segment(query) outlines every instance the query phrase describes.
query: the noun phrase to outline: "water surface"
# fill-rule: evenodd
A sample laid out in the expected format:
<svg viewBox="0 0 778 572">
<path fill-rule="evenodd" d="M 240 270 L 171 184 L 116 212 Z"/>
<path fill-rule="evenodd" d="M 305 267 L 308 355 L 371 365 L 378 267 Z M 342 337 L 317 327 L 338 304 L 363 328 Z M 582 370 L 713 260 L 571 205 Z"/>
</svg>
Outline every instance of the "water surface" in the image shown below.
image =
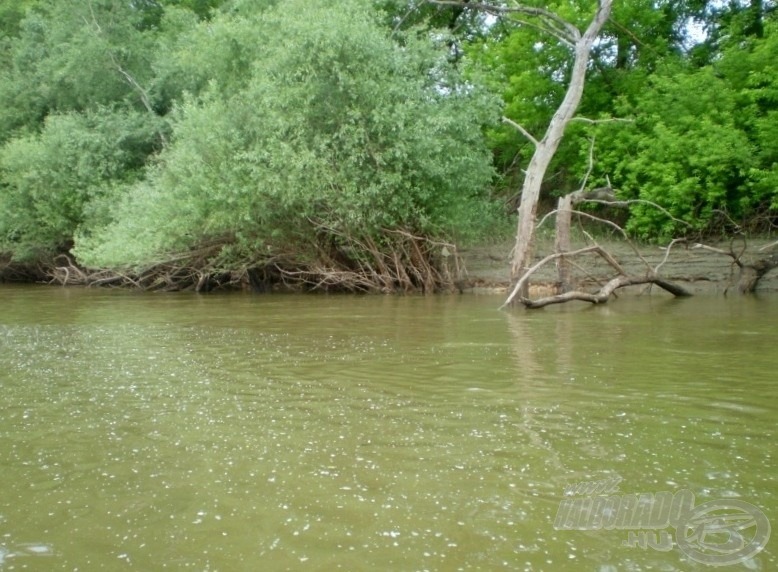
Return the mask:
<svg viewBox="0 0 778 572">
<path fill-rule="evenodd" d="M 0 570 L 420 570 L 589 570 L 594 571 L 711 570 L 674 549 L 667 552 L 626 545 L 626 530 L 557 530 L 553 524 L 567 485 L 619 476 L 619 494 L 693 490 L 698 502 L 736 498 L 757 505 L 773 524 L 778 524 L 778 486 L 774 464 L 778 409 L 776 331 L 778 298 L 622 298 L 602 307 L 572 306 L 500 313 L 498 297 L 392 297 L 145 294 L 121 291 L 4 286 L 0 290 Z M 762 552 L 729 570 L 776 570 L 775 539 Z"/>
</svg>

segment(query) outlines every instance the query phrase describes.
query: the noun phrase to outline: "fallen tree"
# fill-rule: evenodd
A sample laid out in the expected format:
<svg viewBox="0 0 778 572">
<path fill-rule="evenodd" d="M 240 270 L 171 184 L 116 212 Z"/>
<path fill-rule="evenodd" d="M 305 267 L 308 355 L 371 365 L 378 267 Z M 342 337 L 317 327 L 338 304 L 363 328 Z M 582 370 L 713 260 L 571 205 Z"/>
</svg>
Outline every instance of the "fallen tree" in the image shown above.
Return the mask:
<svg viewBox="0 0 778 572">
<path fill-rule="evenodd" d="M 647 204 L 658 209 L 671 218 L 671 214 L 660 206 L 645 200 L 617 200 L 611 187 L 603 187 L 589 191 L 579 190 L 559 199 L 557 209 L 546 214 L 536 227 L 542 226 L 544 222 L 552 217 L 556 218 L 555 241 L 555 252 L 543 258 L 532 266 L 513 287 L 503 307 L 519 301 L 527 308 L 534 309 L 575 300 L 598 304 L 606 303 L 619 288 L 638 285 L 656 285 L 676 297 L 692 296 L 690 291 L 663 276 L 660 271 L 668 260 L 674 245 L 688 243 L 687 238 L 675 238 L 664 249 L 664 257 L 659 263 L 652 267 L 623 229 L 613 221 L 573 208 L 577 204 L 586 202 L 615 207 L 624 207 L 636 202 Z M 700 243 L 695 244 L 691 247 L 732 258 L 730 284 L 724 291 L 725 295 L 734 286 L 739 294 L 750 294 L 755 292 L 760 280 L 769 272 L 778 266 L 778 241 L 763 246 L 756 251 L 749 251 L 746 235 L 742 233 L 730 240 L 728 250 Z M 570 248 L 571 224 L 573 216 L 605 225 L 620 235 L 621 239 L 631 248 L 635 256 L 644 266 L 643 272 L 627 272 L 614 256 L 595 241 L 589 233 L 582 229 L 583 233 L 592 244 L 575 250 Z M 598 255 L 616 274 L 606 281 L 589 278 L 599 283 L 599 288 L 593 292 L 582 289 L 573 275 L 572 268 L 574 259 L 586 255 Z M 558 279 L 555 285 L 555 294 L 531 300 L 525 293 L 531 278 L 552 261 L 556 262 Z M 734 248 L 738 238 L 742 246 L 738 251 Z"/>
<path fill-rule="evenodd" d="M 633 285 L 654 284 L 677 297 L 691 296 L 690 292 L 662 277 L 659 273 L 660 269 L 666 262 L 674 245 L 684 239 L 673 240 L 666 249 L 664 259 L 653 269 L 632 242 L 624 229 L 612 221 L 572 208 L 579 203 L 592 203 L 610 206 L 626 206 L 634 202 L 648 203 L 673 219 L 672 215 L 660 206 L 643 200 L 629 201 L 619 201 L 610 185 L 587 191 L 584 188 L 593 167 L 594 140 L 592 139 L 589 154 L 589 169 L 579 190 L 559 198 L 557 209 L 545 215 L 535 229 L 551 216 L 556 215 L 555 242 L 555 252 L 528 269 L 514 286 L 503 307 L 511 304 L 517 297 L 525 307 L 534 309 L 575 300 L 599 304 L 607 302 L 617 289 Z M 595 244 L 571 252 L 571 224 L 573 214 L 604 224 L 618 232 L 645 266 L 643 274 L 628 274 L 612 255 L 595 242 L 589 234 L 584 234 Z M 603 284 L 597 292 L 592 293 L 577 289 L 572 277 L 570 266 L 572 258 L 587 254 L 598 254 L 618 274 Z M 552 260 L 556 261 L 558 278 L 556 294 L 533 300 L 527 297 L 529 278 L 544 265 Z"/>
<path fill-rule="evenodd" d="M 519 294 L 526 286 L 531 276 L 546 264 L 553 260 L 567 259 L 586 254 L 596 254 L 602 257 L 618 274 L 601 286 L 598 291 L 592 293 L 577 289 L 565 290 L 557 294 L 532 300 L 525 296 L 519 298 L 526 308 L 534 309 L 575 300 L 599 304 L 607 302 L 616 290 L 622 287 L 646 284 L 654 284 L 678 297 L 692 296 L 687 290 L 659 276 L 659 268 L 649 269 L 642 275 L 629 275 L 610 253 L 597 244 L 586 247 L 570 252 L 558 252 L 547 256 L 530 268 L 514 287 L 503 306 L 510 305 Z M 667 247 L 666 259 L 669 254 L 671 247 Z"/>
</svg>

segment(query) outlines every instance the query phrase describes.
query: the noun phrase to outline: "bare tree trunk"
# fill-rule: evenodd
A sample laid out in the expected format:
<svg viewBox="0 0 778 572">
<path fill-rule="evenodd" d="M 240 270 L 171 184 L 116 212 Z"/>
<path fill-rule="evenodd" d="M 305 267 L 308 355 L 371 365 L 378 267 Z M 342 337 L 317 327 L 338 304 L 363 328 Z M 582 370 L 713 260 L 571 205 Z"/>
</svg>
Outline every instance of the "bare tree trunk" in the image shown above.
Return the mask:
<svg viewBox="0 0 778 572">
<path fill-rule="evenodd" d="M 511 280 L 513 284 L 518 284 L 531 265 L 535 233 L 535 221 L 542 182 L 564 134 L 567 125 L 574 117 L 582 96 L 591 49 L 610 14 L 613 0 L 599 0 L 597 11 L 583 34 L 579 29 L 556 14 L 545 9 L 521 4 L 495 4 L 487 2 L 469 2 L 461 0 L 427 0 L 428 3 L 444 6 L 465 7 L 481 10 L 498 16 L 515 13 L 532 18 L 532 25 L 574 49 L 574 58 L 570 81 L 564 99 L 553 116 L 543 138 L 538 140 L 519 124 L 507 118 L 503 119 L 516 128 L 535 145 L 535 150 L 528 167 L 522 187 L 516 238 L 511 267 Z M 526 297 L 528 285 L 525 281 L 521 297 Z"/>
<path fill-rule="evenodd" d="M 572 196 L 572 193 L 558 199 L 556 222 L 555 252 L 559 254 L 563 254 L 570 251 L 571 245 Z M 558 289 L 559 293 L 565 293 L 572 289 L 573 286 L 571 280 L 570 263 L 564 256 L 560 256 L 556 261 L 558 277 Z"/>
<path fill-rule="evenodd" d="M 574 32 L 574 50 L 575 54 L 570 83 L 563 101 L 555 113 L 543 138 L 536 142 L 535 151 L 528 167 L 522 189 L 516 240 L 511 268 L 511 280 L 515 285 L 531 266 L 535 233 L 535 222 L 541 187 L 546 171 L 558 148 L 567 125 L 574 116 L 580 102 L 584 87 L 587 67 L 591 49 L 600 31 L 610 15 L 613 0 L 601 0 L 597 12 L 583 35 L 571 25 L 567 28 L 569 32 Z"/>
</svg>

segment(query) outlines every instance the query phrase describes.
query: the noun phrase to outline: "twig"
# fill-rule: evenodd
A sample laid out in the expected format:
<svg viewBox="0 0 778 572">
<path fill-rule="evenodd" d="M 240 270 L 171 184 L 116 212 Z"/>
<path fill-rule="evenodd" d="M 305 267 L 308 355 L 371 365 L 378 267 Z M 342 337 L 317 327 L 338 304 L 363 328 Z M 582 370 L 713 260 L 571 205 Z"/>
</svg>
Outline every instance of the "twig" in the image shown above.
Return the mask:
<svg viewBox="0 0 778 572">
<path fill-rule="evenodd" d="M 650 265 L 642 255 L 634 244 L 629 238 L 626 232 L 622 227 L 615 223 L 606 219 L 592 215 L 583 211 L 573 210 L 572 212 L 580 216 L 591 219 L 611 227 L 618 231 L 639 259 L 650 269 Z"/>
<path fill-rule="evenodd" d="M 588 156 L 588 167 L 580 187 L 578 191 L 582 193 L 590 176 L 593 169 L 594 163 L 594 154 L 595 136 L 590 139 L 589 153 Z"/>
<path fill-rule="evenodd" d="M 415 11 L 416 11 L 423 0 L 418 1 L 420 2 L 411 2 L 408 9 L 398 22 L 394 27 L 392 31 L 393 34 L 397 32 L 401 27 L 409 16 Z"/>
<path fill-rule="evenodd" d="M 571 119 L 571 121 L 575 121 L 582 122 L 589 124 L 597 124 L 617 122 L 633 123 L 635 121 L 631 119 L 619 118 L 614 118 L 592 119 L 581 116 L 577 116 Z"/>
<path fill-rule="evenodd" d="M 448 0 L 427 0 L 430 4 L 454 6 L 479 10 L 496 16 L 519 13 L 538 18 L 543 25 L 534 25 L 568 45 L 573 46 L 581 36 L 580 30 L 553 12 L 541 8 L 516 4 L 508 6 L 498 6 L 486 3 Z"/>
<path fill-rule="evenodd" d="M 728 251 L 707 245 L 699 243 L 693 246 L 692 248 L 697 249 L 702 249 L 729 257 L 733 259 L 733 263 L 742 268 L 743 265 L 742 262 L 738 257 L 732 250 Z"/>
<path fill-rule="evenodd" d="M 587 202 L 597 204 L 601 204 L 609 206 L 626 206 L 637 203 L 642 204 L 646 204 L 655 207 L 672 220 L 688 227 L 693 227 L 690 223 L 674 217 L 668 210 L 654 202 L 642 199 L 634 199 L 614 201 L 608 201 L 596 199 L 582 199 L 581 202 Z"/>
<path fill-rule="evenodd" d="M 665 255 L 663 259 L 654 269 L 654 273 L 657 274 L 662 266 L 666 263 L 669 257 L 672 247 L 677 243 L 684 242 L 687 240 L 684 238 L 677 238 L 672 240 L 665 250 Z"/>
</svg>

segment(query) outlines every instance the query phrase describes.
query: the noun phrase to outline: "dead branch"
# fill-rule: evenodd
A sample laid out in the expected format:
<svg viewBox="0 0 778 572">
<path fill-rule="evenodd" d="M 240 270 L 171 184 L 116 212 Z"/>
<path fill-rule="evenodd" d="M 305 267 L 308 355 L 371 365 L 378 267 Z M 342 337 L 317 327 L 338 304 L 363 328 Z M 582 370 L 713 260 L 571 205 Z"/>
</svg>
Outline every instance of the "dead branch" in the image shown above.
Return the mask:
<svg viewBox="0 0 778 572">
<path fill-rule="evenodd" d="M 617 289 L 627 286 L 654 283 L 677 297 L 692 296 L 689 292 L 682 288 L 650 273 L 643 276 L 631 276 L 621 275 L 612 279 L 596 293 L 591 293 L 580 291 L 574 291 L 542 298 L 536 300 L 522 299 L 522 303 L 529 309 L 541 308 L 549 305 L 563 303 L 576 300 L 599 304 L 605 303 Z"/>
<path fill-rule="evenodd" d="M 673 246 L 678 243 L 684 242 L 687 240 L 684 238 L 676 238 L 671 241 L 665 249 L 665 255 L 660 263 L 654 268 L 653 273 L 657 274 L 662 266 L 666 263 L 668 259 Z"/>
<path fill-rule="evenodd" d="M 573 118 L 572 117 L 571 121 L 583 122 L 589 124 L 599 124 L 617 122 L 622 122 L 631 123 L 635 122 L 631 119 L 619 118 L 592 119 L 581 116 L 577 116 Z"/>
<path fill-rule="evenodd" d="M 595 253 L 601 256 L 619 275 L 610 280 L 595 293 L 584 292 L 579 290 L 565 292 L 533 301 L 525 296 L 520 297 L 521 303 L 526 307 L 532 309 L 574 300 L 585 301 L 598 304 L 606 302 L 618 289 L 626 286 L 644 284 L 655 284 L 665 290 L 678 297 L 692 296 L 689 292 L 683 288 L 662 278 L 657 273 L 664 261 L 653 270 L 649 269 L 643 276 L 628 275 L 623 268 L 610 253 L 596 244 L 569 252 L 558 252 L 547 256 L 531 267 L 515 286 L 513 290 L 501 308 L 510 305 L 523 288 L 525 284 L 533 274 L 550 261 L 562 258 L 573 257 L 589 253 Z M 674 244 L 681 240 L 676 240 L 668 246 L 668 250 Z"/>
<path fill-rule="evenodd" d="M 777 246 L 778 246 L 778 241 L 774 242 L 763 246 L 758 249 L 761 252 L 772 249 L 773 248 Z"/>
<path fill-rule="evenodd" d="M 754 293 L 760 280 L 769 272 L 778 266 L 778 253 L 767 256 L 744 258 L 747 248 L 746 238 L 742 235 L 743 246 L 739 253 L 735 252 L 734 247 L 735 237 L 730 240 L 729 251 L 703 244 L 695 244 L 693 248 L 700 249 L 726 256 L 732 259 L 732 265 L 739 269 L 739 276 L 737 282 L 738 293 L 745 294 Z M 777 243 L 766 245 L 771 248 Z M 725 289 L 725 295 L 730 288 Z M 764 247 L 758 251 L 763 252 Z"/>
<path fill-rule="evenodd" d="M 537 147 L 539 144 L 538 140 L 528 131 L 524 127 L 505 116 L 501 117 L 503 122 L 509 124 L 517 130 L 535 146 Z"/>
<path fill-rule="evenodd" d="M 622 227 L 615 223 L 606 219 L 592 215 L 583 211 L 573 210 L 573 213 L 578 215 L 601 223 L 609 226 L 619 232 L 638 258 L 644 263 L 647 268 L 651 268 L 649 264 L 639 251 L 632 241 L 629 238 L 626 232 Z M 596 242 L 590 237 L 591 241 L 596 243 Z"/>
<path fill-rule="evenodd" d="M 587 171 L 583 179 L 580 187 L 578 192 L 582 193 L 591 174 L 593 170 L 594 164 L 594 158 L 595 136 L 590 139 L 589 153 L 588 151 Z"/>
<path fill-rule="evenodd" d="M 537 18 L 540 24 L 532 23 L 531 25 L 555 37 L 571 47 L 580 39 L 581 33 L 577 28 L 556 14 L 545 9 L 517 4 L 506 6 L 501 6 L 487 3 L 449 0 L 427 0 L 428 3 L 445 6 L 454 6 L 479 10 L 495 16 L 503 16 L 507 14 L 522 14 Z"/>
<path fill-rule="evenodd" d="M 658 209 L 670 219 L 684 226 L 691 228 L 691 224 L 675 217 L 666 209 L 660 205 L 654 202 L 642 199 L 616 200 L 604 200 L 583 198 L 578 202 L 587 202 L 595 204 L 602 204 L 608 206 L 623 207 L 628 206 L 631 204 L 646 204 Z"/>
<path fill-rule="evenodd" d="M 522 290 L 532 274 L 549 262 L 557 259 L 561 257 L 571 257 L 587 253 L 594 252 L 601 256 L 620 274 L 626 274 L 616 260 L 608 253 L 598 245 L 593 245 L 569 252 L 550 254 L 531 267 L 517 283 L 511 293 L 501 307 L 501 309 L 511 304 L 518 293 Z"/>
<path fill-rule="evenodd" d="M 701 249 L 727 256 L 730 256 L 734 258 L 734 254 L 728 251 L 707 245 L 698 243 L 691 248 L 697 249 Z"/>
</svg>

